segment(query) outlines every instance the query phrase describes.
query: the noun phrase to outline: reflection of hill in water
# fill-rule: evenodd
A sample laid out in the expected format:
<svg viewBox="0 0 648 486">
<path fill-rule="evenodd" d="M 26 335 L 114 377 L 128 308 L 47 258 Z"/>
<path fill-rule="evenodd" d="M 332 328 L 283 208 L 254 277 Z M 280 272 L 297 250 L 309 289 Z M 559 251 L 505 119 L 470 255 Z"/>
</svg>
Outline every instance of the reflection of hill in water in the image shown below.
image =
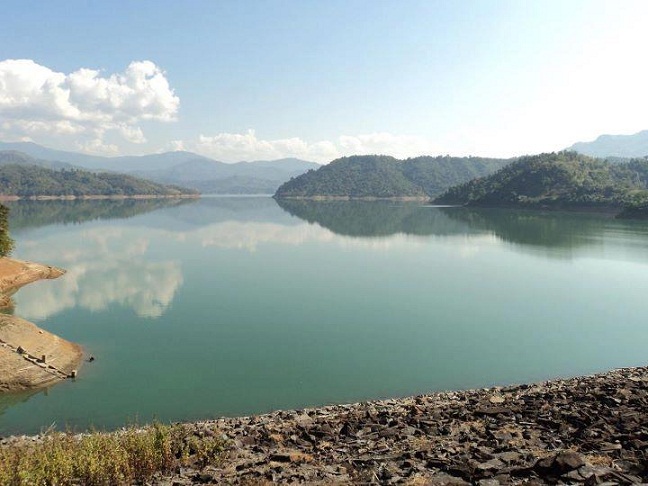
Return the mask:
<svg viewBox="0 0 648 486">
<path fill-rule="evenodd" d="M 563 248 L 568 249 L 590 244 L 595 236 L 603 233 L 609 225 L 613 221 L 600 215 L 577 213 L 546 213 L 530 210 L 525 211 L 505 209 L 440 208 L 444 213 L 453 220 L 463 222 L 473 228 L 492 233 L 505 242 L 523 245 L 558 249 Z"/>
<path fill-rule="evenodd" d="M 332 201 L 280 200 L 276 202 L 290 214 L 311 223 L 315 223 L 340 235 L 360 237 L 376 237 L 397 234 L 407 234 L 423 236 L 434 235 L 447 235 L 474 234 L 479 233 L 466 223 L 449 217 L 438 208 L 426 207 L 418 203 L 396 203 L 389 201 Z"/>
<path fill-rule="evenodd" d="M 542 251 L 554 256 L 570 256 L 574 250 L 588 248 L 603 249 L 604 244 L 611 248 L 619 244 L 628 249 L 634 248 L 644 252 L 648 246 L 648 224 L 640 221 L 617 220 L 597 214 L 558 212 L 542 212 L 530 210 L 495 209 L 479 209 L 452 207 L 428 207 L 415 203 L 395 203 L 387 201 L 325 201 L 279 200 L 278 204 L 289 213 L 311 223 L 316 223 L 340 235 L 359 237 L 387 236 L 399 233 L 423 236 L 440 236 L 493 234 L 501 240 L 531 251 Z"/>
<path fill-rule="evenodd" d="M 103 219 L 124 219 L 163 208 L 173 207 L 193 203 L 195 199 L 160 198 L 162 199 L 134 199 L 112 200 L 68 200 L 35 201 L 23 200 L 5 203 L 10 209 L 9 217 L 11 230 L 15 231 L 24 228 L 45 226 L 55 224 L 76 224 L 88 221 Z"/>
<path fill-rule="evenodd" d="M 615 234 L 624 236 L 624 246 L 633 245 L 644 247 L 648 246 L 648 225 L 640 221 L 617 220 L 600 214 L 557 212 L 540 212 L 532 210 L 488 209 L 440 208 L 447 216 L 457 221 L 464 222 L 475 230 L 491 232 L 503 241 L 517 245 L 555 250 L 560 253 L 564 250 L 571 250 L 584 247 L 601 246 L 604 238 L 612 245 Z"/>
</svg>

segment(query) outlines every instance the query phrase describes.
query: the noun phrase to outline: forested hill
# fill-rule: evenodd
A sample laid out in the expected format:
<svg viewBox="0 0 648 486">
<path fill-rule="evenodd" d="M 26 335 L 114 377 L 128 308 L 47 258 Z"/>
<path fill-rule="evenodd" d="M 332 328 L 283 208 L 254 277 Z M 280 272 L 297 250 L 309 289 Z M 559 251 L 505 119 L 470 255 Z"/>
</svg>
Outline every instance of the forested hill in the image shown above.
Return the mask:
<svg viewBox="0 0 648 486">
<path fill-rule="evenodd" d="M 40 196 L 73 196 L 77 197 L 96 196 L 176 196 L 197 194 L 197 191 L 155 183 L 127 175 L 115 173 L 96 173 L 75 169 L 54 170 L 34 165 L 25 165 L 11 164 L 0 166 L 0 195 L 7 196 L 29 197 Z"/>
<path fill-rule="evenodd" d="M 462 183 L 494 172 L 510 161 L 502 159 L 492 159 L 473 157 L 460 158 L 456 157 L 420 157 L 401 160 L 389 156 L 366 155 L 340 158 L 316 170 L 312 170 L 285 183 L 276 191 L 275 198 L 407 198 L 412 197 L 423 198 L 436 196 L 453 185 Z"/>
<path fill-rule="evenodd" d="M 610 208 L 636 207 L 645 203 L 648 199 L 648 159 L 637 159 L 623 164 L 615 164 L 572 152 L 561 152 L 522 157 L 515 162 L 487 177 L 476 179 L 450 189 L 434 201 L 440 204 L 457 204 L 473 206 L 577 208 L 575 207 Z"/>
</svg>

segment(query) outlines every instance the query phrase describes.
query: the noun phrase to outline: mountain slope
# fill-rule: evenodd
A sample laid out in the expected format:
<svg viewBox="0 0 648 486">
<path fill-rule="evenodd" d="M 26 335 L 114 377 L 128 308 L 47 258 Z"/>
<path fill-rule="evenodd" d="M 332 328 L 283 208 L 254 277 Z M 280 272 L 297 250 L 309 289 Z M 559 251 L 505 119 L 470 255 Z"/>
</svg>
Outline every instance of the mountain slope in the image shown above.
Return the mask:
<svg viewBox="0 0 648 486">
<path fill-rule="evenodd" d="M 316 171 L 310 171 L 283 184 L 274 195 L 278 198 L 423 198 L 437 195 L 452 185 L 467 181 L 473 178 L 489 174 L 506 164 L 507 160 L 497 159 L 442 157 L 417 157 L 403 161 L 388 156 L 367 155 L 346 157 L 334 161 Z"/>
<path fill-rule="evenodd" d="M 19 165 L 26 166 L 33 165 L 56 170 L 63 169 L 72 169 L 76 167 L 67 163 L 37 159 L 18 151 L 8 150 L 10 151 L 0 151 L 0 166 L 5 165 Z"/>
<path fill-rule="evenodd" d="M 0 166 L 0 195 L 7 196 L 29 197 L 42 196 L 72 196 L 76 197 L 93 196 L 170 196 L 193 195 L 197 192 L 174 186 L 166 186 L 126 175 L 106 172 L 98 173 L 75 169 L 71 170 L 54 170 L 34 165 L 22 165 L 12 164 Z"/>
<path fill-rule="evenodd" d="M 450 189 L 434 200 L 440 204 L 457 204 L 476 206 L 572 208 L 577 207 L 619 208 L 644 200 L 647 194 L 648 184 L 648 160 L 636 160 L 622 164 L 614 164 L 573 152 L 561 152 L 523 157 L 488 177 L 473 180 Z"/>
<path fill-rule="evenodd" d="M 586 155 L 603 158 L 613 157 L 624 158 L 632 158 L 648 156 L 648 129 L 632 135 L 602 135 L 592 142 L 577 142 L 568 149 Z"/>
</svg>

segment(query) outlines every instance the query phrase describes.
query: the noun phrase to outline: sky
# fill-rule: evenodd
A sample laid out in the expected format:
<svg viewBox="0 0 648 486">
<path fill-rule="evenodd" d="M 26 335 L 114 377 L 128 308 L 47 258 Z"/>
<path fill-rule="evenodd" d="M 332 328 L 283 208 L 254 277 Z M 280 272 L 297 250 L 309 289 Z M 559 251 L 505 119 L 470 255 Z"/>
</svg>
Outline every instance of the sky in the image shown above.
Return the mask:
<svg viewBox="0 0 648 486">
<path fill-rule="evenodd" d="M 403 158 L 420 155 L 471 155 L 505 157 L 560 150 L 576 142 L 592 140 L 602 134 L 629 134 L 648 129 L 648 0 L 471 0 L 253 0 L 243 1 L 112 0 L 2 0 L 3 27 L 0 31 L 0 141 L 30 141 L 54 148 L 104 155 L 132 155 L 186 149 L 226 162 L 294 157 L 324 163 L 343 155 L 379 153 Z"/>
</svg>

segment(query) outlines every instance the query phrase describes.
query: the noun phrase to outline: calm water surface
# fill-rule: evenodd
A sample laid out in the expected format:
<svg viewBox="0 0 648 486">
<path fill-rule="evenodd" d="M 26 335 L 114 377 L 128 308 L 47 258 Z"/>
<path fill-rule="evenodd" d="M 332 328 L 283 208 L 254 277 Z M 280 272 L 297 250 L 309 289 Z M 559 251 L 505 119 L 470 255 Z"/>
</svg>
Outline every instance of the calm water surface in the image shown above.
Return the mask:
<svg viewBox="0 0 648 486">
<path fill-rule="evenodd" d="M 61 266 L 69 271 L 63 278 L 29 285 L 16 294 L 16 314 L 82 346 L 98 359 L 81 367 L 79 378 L 37 393 L 0 397 L 0 433 L 35 432 L 55 422 L 58 428 L 115 427 L 130 421 L 198 419 L 445 390 L 524 382 L 646 364 L 648 343 L 648 223 L 620 221 L 593 215 L 425 207 L 417 204 L 284 201 L 259 198 L 206 198 L 178 203 L 167 201 L 22 202 L 11 204 L 12 234 L 17 243 L 16 257 Z"/>
</svg>

